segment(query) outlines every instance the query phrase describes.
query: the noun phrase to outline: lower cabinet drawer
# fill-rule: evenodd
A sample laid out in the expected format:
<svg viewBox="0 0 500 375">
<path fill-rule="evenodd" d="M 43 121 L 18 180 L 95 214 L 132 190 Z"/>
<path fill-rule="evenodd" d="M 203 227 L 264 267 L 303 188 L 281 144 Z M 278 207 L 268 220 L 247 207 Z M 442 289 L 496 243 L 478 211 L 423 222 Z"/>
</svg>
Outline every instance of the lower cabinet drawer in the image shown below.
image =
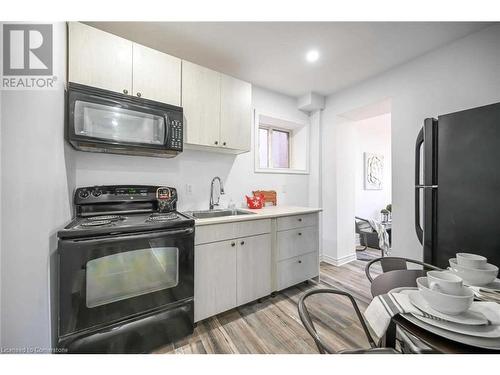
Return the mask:
<svg viewBox="0 0 500 375">
<path fill-rule="evenodd" d="M 294 215 L 290 216 L 282 217 L 277 218 L 277 230 L 280 231 L 285 230 L 302 227 L 313 226 L 318 226 L 318 213 L 312 213 L 310 214 Z"/>
<path fill-rule="evenodd" d="M 316 251 L 317 252 L 319 248 L 318 226 L 310 227 L 300 228 L 277 232 L 277 261 Z"/>
<path fill-rule="evenodd" d="M 317 276 L 319 272 L 319 261 L 317 252 L 307 254 L 288 259 L 278 262 L 277 267 L 277 286 L 278 290 L 281 290 Z"/>
<path fill-rule="evenodd" d="M 258 219 L 256 220 L 252 220 L 237 222 L 223 223 L 219 224 L 201 225 L 196 226 L 195 233 L 195 243 L 196 245 L 215 242 L 232 239 L 263 234 L 271 232 L 271 219 Z"/>
</svg>

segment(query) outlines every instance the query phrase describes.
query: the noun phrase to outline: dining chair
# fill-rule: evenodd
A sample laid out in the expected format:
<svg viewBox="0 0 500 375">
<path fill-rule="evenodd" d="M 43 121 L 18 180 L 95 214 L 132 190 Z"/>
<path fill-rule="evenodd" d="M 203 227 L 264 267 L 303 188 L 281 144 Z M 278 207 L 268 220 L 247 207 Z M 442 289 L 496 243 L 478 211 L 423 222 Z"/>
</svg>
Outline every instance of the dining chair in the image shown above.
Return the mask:
<svg viewBox="0 0 500 375">
<path fill-rule="evenodd" d="M 365 267 L 365 273 L 371 284 L 373 280 L 370 273 L 370 268 L 376 263 L 380 262 L 383 274 L 384 273 L 395 270 L 404 270 L 408 269 L 407 264 L 413 264 L 422 266 L 424 269 L 437 270 L 441 271 L 442 269 L 433 265 L 416 260 L 406 258 L 398 257 L 380 257 L 372 260 L 367 263 Z"/>
<path fill-rule="evenodd" d="M 305 328 L 314 340 L 320 354 L 398 354 L 400 353 L 391 348 L 384 348 L 378 347 L 371 335 L 364 319 L 354 298 L 349 293 L 335 289 L 325 288 L 320 288 L 318 289 L 313 289 L 306 292 L 300 297 L 298 304 L 298 310 L 299 316 Z M 361 324 L 363 330 L 369 342 L 370 348 L 351 349 L 339 351 L 336 351 L 323 341 L 316 330 L 308 310 L 305 303 L 307 298 L 316 294 L 332 294 L 344 296 L 350 299 L 356 314 Z"/>
</svg>

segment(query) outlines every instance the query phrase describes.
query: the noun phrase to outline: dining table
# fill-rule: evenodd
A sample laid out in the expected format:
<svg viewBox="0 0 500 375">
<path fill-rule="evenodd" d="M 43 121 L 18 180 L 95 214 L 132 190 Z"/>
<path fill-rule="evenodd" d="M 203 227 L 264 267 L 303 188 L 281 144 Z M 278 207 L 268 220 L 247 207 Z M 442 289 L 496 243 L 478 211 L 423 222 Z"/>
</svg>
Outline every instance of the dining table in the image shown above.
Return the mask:
<svg viewBox="0 0 500 375">
<path fill-rule="evenodd" d="M 447 354 L 470 353 L 500 353 L 500 351 L 485 349 L 460 343 L 446 338 L 429 331 L 399 314 L 393 317 L 385 335 L 385 346 L 396 349 L 397 343 L 396 332 L 398 327 L 404 331 L 415 337 L 428 347 L 421 352 L 423 353 L 443 353 Z M 383 273 L 375 277 L 371 285 L 371 292 L 373 297 L 379 295 L 388 293 L 392 290 L 398 288 L 408 288 L 417 287 L 416 278 L 426 275 L 427 271 L 420 269 L 406 269 L 404 270 L 394 270 Z"/>
</svg>

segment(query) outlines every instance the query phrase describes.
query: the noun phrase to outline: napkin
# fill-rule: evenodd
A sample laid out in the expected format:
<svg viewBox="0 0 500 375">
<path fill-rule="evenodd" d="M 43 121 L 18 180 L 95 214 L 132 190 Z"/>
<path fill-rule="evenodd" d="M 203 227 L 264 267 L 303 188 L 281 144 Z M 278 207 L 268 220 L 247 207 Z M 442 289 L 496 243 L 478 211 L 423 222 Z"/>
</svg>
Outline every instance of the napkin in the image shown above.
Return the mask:
<svg viewBox="0 0 500 375">
<path fill-rule="evenodd" d="M 407 294 L 397 293 L 389 293 L 387 294 L 379 295 L 374 298 L 364 312 L 365 319 L 379 339 L 384 335 L 391 321 L 392 317 L 400 313 L 411 313 L 423 316 L 423 313 L 419 310 L 411 303 Z"/>
</svg>

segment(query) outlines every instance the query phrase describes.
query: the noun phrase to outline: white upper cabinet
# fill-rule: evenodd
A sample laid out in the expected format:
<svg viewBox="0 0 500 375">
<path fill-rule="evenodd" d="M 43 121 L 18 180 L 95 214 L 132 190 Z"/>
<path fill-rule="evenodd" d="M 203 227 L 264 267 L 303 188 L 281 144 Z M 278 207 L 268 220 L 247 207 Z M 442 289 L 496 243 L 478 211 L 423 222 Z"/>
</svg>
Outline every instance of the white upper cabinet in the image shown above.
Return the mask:
<svg viewBox="0 0 500 375">
<path fill-rule="evenodd" d="M 184 122 L 186 138 L 184 142 L 195 145 L 219 147 L 220 143 L 220 95 L 221 91 L 220 84 L 220 73 L 214 71 L 209 69 L 186 61 L 182 61 L 182 104 L 185 122 Z"/>
<path fill-rule="evenodd" d="M 134 43 L 133 46 L 133 95 L 173 105 L 180 106 L 181 98 L 181 59 L 169 55 L 147 47 Z"/>
<path fill-rule="evenodd" d="M 249 151 L 251 146 L 251 122 L 252 118 L 251 99 L 252 91 L 251 84 L 226 75 L 221 75 L 221 122 L 220 139 L 222 146 L 232 149 L 244 151 Z"/>
<path fill-rule="evenodd" d="M 87 25 L 71 21 L 68 25 L 69 35 L 68 81 L 183 107 L 185 143 L 192 148 L 231 153 L 240 153 L 249 151 L 251 146 L 252 117 L 252 91 L 251 84 L 130 41 Z"/>
<path fill-rule="evenodd" d="M 122 93 L 132 94 L 132 55 L 133 53 L 132 42 L 89 26 L 76 22 L 71 22 L 68 27 L 69 29 L 69 81 Z"/>
<path fill-rule="evenodd" d="M 132 42 L 114 35 L 77 22 L 70 22 L 69 27 L 69 81 L 153 100 L 169 104 L 180 106 L 181 96 L 181 60 L 177 58 L 153 49 Z"/>
</svg>

